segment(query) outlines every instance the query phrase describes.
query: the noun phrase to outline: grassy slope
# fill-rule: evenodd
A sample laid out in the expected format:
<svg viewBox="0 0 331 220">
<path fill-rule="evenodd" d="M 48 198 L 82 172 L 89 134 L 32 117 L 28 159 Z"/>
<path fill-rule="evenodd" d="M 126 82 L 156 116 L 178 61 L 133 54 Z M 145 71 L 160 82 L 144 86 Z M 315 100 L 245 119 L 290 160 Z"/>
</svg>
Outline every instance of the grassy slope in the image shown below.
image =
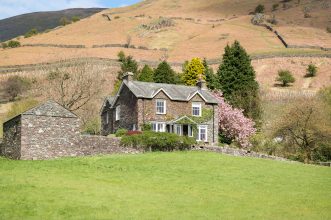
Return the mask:
<svg viewBox="0 0 331 220">
<path fill-rule="evenodd" d="M 38 218 L 49 219 L 59 218 L 114 219 L 218 219 L 222 218 L 231 219 L 331 219 L 330 195 L 331 191 L 331 169 L 324 167 L 320 167 L 298 164 L 246 158 L 239 158 L 210 153 L 196 152 L 181 152 L 177 153 L 154 153 L 131 156 L 125 155 L 84 158 L 66 159 L 51 161 L 11 161 L 0 159 L 0 219 Z"/>
</svg>

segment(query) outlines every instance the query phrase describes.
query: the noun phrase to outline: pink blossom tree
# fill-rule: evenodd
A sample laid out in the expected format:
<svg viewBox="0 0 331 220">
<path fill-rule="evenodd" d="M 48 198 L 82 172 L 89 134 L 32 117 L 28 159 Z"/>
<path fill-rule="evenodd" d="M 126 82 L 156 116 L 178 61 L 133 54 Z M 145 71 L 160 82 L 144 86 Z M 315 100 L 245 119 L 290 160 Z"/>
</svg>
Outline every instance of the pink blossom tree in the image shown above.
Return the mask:
<svg viewBox="0 0 331 220">
<path fill-rule="evenodd" d="M 219 91 L 213 92 L 214 97 L 218 100 L 219 104 L 219 126 L 220 132 L 222 132 L 226 137 L 231 139 L 235 141 L 243 148 L 250 148 L 251 146 L 249 139 L 256 131 L 254 127 L 255 123 L 250 119 L 245 117 L 243 113 L 243 110 L 234 108 L 224 100 L 223 94 Z"/>
</svg>

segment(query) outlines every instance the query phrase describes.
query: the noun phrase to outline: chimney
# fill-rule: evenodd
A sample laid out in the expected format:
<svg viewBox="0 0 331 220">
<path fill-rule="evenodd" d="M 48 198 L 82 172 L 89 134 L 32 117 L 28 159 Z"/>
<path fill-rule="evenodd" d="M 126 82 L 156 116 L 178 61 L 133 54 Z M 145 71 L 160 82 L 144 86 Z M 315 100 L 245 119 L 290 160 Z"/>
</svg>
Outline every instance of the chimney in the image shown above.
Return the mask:
<svg viewBox="0 0 331 220">
<path fill-rule="evenodd" d="M 204 79 L 200 78 L 197 83 L 197 88 L 198 86 L 199 90 L 207 90 L 207 88 L 206 81 Z"/>
<path fill-rule="evenodd" d="M 133 78 L 134 74 L 132 72 L 128 72 L 124 74 L 122 78 L 122 80 L 124 80 L 128 82 L 133 80 Z"/>
</svg>

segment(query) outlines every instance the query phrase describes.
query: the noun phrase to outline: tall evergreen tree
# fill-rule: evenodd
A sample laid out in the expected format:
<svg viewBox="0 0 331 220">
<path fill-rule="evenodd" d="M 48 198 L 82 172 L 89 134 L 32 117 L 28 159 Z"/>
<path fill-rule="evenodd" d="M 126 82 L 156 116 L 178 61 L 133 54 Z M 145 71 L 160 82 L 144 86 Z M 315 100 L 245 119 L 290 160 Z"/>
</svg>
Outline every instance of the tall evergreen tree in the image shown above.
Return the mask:
<svg viewBox="0 0 331 220">
<path fill-rule="evenodd" d="M 152 68 L 151 68 L 147 65 L 145 65 L 141 71 L 138 77 L 139 82 L 140 81 L 147 82 L 153 82 L 154 80 L 154 72 Z"/>
<path fill-rule="evenodd" d="M 182 77 L 185 84 L 191 86 L 195 86 L 200 78 L 201 76 L 204 80 L 205 78 L 205 68 L 200 58 L 193 58 L 186 66 L 184 73 Z"/>
<path fill-rule="evenodd" d="M 260 118 L 261 113 L 259 95 L 259 86 L 255 78 L 255 72 L 251 64 L 251 60 L 249 56 L 239 42 L 235 41 L 231 46 L 227 45 L 225 51 L 221 65 L 220 65 L 217 73 L 219 81 L 219 87 L 222 91 L 226 100 L 228 101 L 235 107 L 243 109 L 246 116 L 253 118 L 257 123 Z"/>
<path fill-rule="evenodd" d="M 175 84 L 176 82 L 176 75 L 174 71 L 166 61 L 162 61 L 158 66 L 156 70 L 155 68 L 154 75 L 154 82 L 158 83 L 162 83 Z"/>
<path fill-rule="evenodd" d="M 138 63 L 134 60 L 132 56 L 127 56 L 121 51 L 118 55 L 119 60 L 121 63 L 121 69 L 118 73 L 118 80 L 122 80 L 123 75 L 128 72 L 132 72 L 134 74 L 134 78 L 137 78 L 138 72 Z"/>
<path fill-rule="evenodd" d="M 209 67 L 209 66 L 206 59 L 203 60 L 203 66 L 204 64 L 205 71 L 204 75 L 206 76 L 206 81 L 208 89 L 212 90 L 216 90 L 215 89 L 219 88 L 218 82 L 217 75 L 215 75 L 213 69 Z"/>
</svg>

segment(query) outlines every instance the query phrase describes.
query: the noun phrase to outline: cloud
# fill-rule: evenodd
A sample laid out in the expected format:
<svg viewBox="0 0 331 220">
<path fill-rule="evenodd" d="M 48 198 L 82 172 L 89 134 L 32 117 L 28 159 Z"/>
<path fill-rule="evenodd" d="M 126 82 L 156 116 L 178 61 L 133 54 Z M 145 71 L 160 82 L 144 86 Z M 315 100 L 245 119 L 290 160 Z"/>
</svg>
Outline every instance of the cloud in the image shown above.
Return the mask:
<svg viewBox="0 0 331 220">
<path fill-rule="evenodd" d="M 101 7 L 105 7 L 100 0 L 0 0 L 0 19 L 26 13 L 41 11 L 49 11 L 65 9 L 70 8 L 78 8 Z"/>
</svg>

